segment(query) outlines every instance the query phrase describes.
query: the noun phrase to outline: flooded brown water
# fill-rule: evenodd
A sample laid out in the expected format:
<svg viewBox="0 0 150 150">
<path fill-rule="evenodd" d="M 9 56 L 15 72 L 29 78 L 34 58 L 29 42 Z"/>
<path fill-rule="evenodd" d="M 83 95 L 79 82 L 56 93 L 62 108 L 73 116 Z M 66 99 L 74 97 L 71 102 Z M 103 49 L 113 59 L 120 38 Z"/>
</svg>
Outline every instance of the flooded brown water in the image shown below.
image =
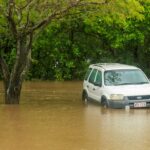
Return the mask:
<svg viewBox="0 0 150 150">
<path fill-rule="evenodd" d="M 2 82 L 0 85 L 0 96 L 1 100 L 0 109 L 0 150 L 150 150 L 150 109 L 134 109 L 130 110 L 114 109 L 104 109 L 98 104 L 90 102 L 86 104 L 81 101 L 82 82 L 26 82 L 23 87 L 20 106 L 9 106 L 2 104 L 3 98 Z"/>
</svg>

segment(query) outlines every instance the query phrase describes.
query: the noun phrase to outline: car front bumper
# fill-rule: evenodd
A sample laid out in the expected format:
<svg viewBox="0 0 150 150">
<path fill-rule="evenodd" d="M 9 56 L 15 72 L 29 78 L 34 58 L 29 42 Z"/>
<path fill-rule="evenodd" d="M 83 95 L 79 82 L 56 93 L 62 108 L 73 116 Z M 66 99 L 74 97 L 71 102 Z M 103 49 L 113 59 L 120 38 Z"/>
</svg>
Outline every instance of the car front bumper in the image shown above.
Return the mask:
<svg viewBox="0 0 150 150">
<path fill-rule="evenodd" d="M 109 106 L 109 107 L 114 108 L 126 108 L 124 107 L 129 106 L 129 108 L 145 108 L 143 107 L 147 108 L 150 107 L 150 99 L 148 100 L 143 100 L 139 101 L 135 100 L 131 100 L 125 99 L 127 100 L 108 100 Z M 140 104 L 138 105 L 136 107 L 136 104 Z M 145 105 L 143 105 L 144 102 Z"/>
</svg>

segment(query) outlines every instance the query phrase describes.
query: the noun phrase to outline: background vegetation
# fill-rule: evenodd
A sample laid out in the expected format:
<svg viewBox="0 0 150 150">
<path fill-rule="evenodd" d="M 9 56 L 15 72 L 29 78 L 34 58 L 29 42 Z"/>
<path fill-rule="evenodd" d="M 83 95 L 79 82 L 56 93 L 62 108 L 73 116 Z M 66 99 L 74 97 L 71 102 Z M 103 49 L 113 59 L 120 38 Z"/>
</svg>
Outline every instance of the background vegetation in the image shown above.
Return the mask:
<svg viewBox="0 0 150 150">
<path fill-rule="evenodd" d="M 72 11 L 73 16 L 70 14 L 64 17 L 60 20 L 55 20 L 39 34 L 36 40 L 33 45 L 32 58 L 32 62 L 28 74 L 27 79 L 58 80 L 75 80 L 82 79 L 84 75 L 88 65 L 92 63 L 105 62 L 115 62 L 128 64 L 132 64 L 138 66 L 144 70 L 150 78 L 150 10 L 150 5 L 149 0 L 140 0 L 140 6 L 133 2 L 131 8 L 128 8 L 131 12 L 134 17 L 130 17 L 115 13 L 116 9 L 120 9 L 121 5 L 117 7 L 116 5 L 114 9 L 112 6 L 114 13 L 104 12 L 108 10 L 104 8 L 100 13 L 94 13 L 92 14 L 85 10 L 80 11 L 77 9 Z M 13 39 L 9 33 L 3 35 L 1 31 L 0 40 L 0 49 L 5 49 L 5 53 L 9 48 L 13 49 L 10 53 L 5 56 L 9 63 L 8 63 L 10 68 L 12 67 L 13 61 L 15 58 L 15 48 Z M 133 14 L 137 12 L 132 11 L 132 7 L 140 7 L 141 11 L 140 15 Z"/>
</svg>

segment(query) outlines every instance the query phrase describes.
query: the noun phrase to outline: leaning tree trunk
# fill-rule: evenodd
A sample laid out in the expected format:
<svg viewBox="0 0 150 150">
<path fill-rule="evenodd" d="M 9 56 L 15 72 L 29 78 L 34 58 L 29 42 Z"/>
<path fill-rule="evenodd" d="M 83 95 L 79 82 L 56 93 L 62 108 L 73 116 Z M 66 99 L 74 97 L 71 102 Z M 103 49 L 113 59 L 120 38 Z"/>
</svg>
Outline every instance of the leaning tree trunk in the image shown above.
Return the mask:
<svg viewBox="0 0 150 150">
<path fill-rule="evenodd" d="M 18 67 L 15 66 L 19 66 L 20 62 L 16 59 L 16 63 L 14 67 L 12 72 L 10 74 L 8 67 L 5 62 L 3 58 L 1 56 L 0 60 L 3 76 L 4 89 L 5 93 L 5 104 L 19 104 L 20 96 L 20 95 L 22 84 L 21 76 L 22 76 L 18 71 Z"/>
<path fill-rule="evenodd" d="M 22 75 L 24 68 L 25 70 L 26 62 L 26 56 L 22 56 L 18 55 L 16 59 L 16 61 L 10 76 L 8 84 L 5 85 L 6 89 L 5 87 L 6 90 L 5 93 L 5 103 L 8 104 L 19 104 L 20 99 L 20 95 L 21 91 L 23 78 L 23 73 Z"/>
<path fill-rule="evenodd" d="M 32 33 L 31 35 L 24 37 L 25 36 L 20 36 L 17 40 L 17 52 L 16 56 L 15 63 L 10 73 L 9 74 L 8 68 L 5 62 L 4 64 L 4 61 L 1 61 L 1 65 L 4 79 L 5 95 L 5 104 L 19 104 L 20 100 L 20 96 L 22 87 L 22 85 L 27 68 L 29 61 L 29 56 L 28 58 L 31 49 L 32 41 Z"/>
<path fill-rule="evenodd" d="M 17 82 L 13 81 L 12 80 L 10 85 L 5 92 L 5 104 L 19 104 L 20 100 L 21 86 L 22 88 L 22 82 L 18 80 Z"/>
</svg>

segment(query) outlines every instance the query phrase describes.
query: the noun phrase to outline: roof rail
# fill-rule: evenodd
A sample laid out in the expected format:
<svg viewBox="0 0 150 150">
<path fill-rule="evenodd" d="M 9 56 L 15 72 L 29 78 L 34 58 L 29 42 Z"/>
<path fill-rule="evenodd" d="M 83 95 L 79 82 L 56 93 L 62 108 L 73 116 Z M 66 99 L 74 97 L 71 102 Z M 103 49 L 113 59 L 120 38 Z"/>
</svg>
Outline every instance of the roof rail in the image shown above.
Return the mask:
<svg viewBox="0 0 150 150">
<path fill-rule="evenodd" d="M 92 65 L 102 67 L 104 66 L 109 65 L 120 65 L 120 63 L 99 63 L 95 64 Z"/>
</svg>

